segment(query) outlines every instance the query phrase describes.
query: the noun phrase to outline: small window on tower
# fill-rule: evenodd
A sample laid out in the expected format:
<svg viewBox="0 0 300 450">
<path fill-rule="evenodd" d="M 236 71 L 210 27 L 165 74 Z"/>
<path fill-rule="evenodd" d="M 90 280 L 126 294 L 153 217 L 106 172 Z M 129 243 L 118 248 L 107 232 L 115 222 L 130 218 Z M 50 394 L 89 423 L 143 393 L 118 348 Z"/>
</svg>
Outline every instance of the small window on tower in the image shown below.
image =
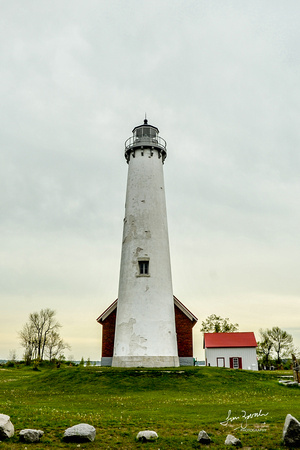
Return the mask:
<svg viewBox="0 0 300 450">
<path fill-rule="evenodd" d="M 149 260 L 142 260 L 138 261 L 139 265 L 139 275 L 149 275 Z"/>
</svg>

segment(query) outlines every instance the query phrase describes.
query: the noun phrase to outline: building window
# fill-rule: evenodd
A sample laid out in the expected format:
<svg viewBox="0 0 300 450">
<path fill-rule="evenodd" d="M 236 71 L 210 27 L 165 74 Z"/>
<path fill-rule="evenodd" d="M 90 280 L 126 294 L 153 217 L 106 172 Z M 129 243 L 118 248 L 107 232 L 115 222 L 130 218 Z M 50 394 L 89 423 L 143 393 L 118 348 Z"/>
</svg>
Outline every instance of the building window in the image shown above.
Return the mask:
<svg viewBox="0 0 300 450">
<path fill-rule="evenodd" d="M 230 359 L 229 357 L 230 363 L 230 368 L 237 369 L 242 369 L 242 358 L 240 357 L 231 357 Z"/>
<path fill-rule="evenodd" d="M 239 367 L 239 362 L 238 358 L 233 358 L 233 367 L 234 369 L 238 369 Z"/>
<path fill-rule="evenodd" d="M 149 275 L 149 260 L 140 260 L 139 262 L 138 260 L 139 268 L 139 275 Z"/>
</svg>

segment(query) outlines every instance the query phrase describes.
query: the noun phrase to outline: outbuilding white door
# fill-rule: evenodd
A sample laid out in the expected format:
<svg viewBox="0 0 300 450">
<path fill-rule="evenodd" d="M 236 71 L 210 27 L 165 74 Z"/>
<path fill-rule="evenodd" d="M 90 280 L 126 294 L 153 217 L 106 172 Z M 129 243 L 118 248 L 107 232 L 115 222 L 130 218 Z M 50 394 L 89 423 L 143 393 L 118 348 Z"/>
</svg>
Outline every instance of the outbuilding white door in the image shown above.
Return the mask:
<svg viewBox="0 0 300 450">
<path fill-rule="evenodd" d="M 217 357 L 217 367 L 225 367 L 225 358 L 223 357 Z"/>
</svg>

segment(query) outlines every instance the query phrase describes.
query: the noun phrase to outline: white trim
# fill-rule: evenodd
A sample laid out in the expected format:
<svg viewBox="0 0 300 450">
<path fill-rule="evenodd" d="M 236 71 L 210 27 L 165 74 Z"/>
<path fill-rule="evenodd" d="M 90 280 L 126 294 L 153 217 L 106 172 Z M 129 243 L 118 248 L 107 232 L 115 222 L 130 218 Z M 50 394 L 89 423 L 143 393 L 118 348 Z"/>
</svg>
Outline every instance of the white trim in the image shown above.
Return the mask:
<svg viewBox="0 0 300 450">
<path fill-rule="evenodd" d="M 174 304 L 192 321 L 198 322 L 198 318 L 191 313 L 173 294 Z M 96 319 L 98 323 L 103 322 L 117 307 L 118 298 L 100 315 L 97 319 Z M 142 276 L 150 276 L 148 275 L 139 275 Z"/>
<path fill-rule="evenodd" d="M 105 320 L 117 307 L 117 303 L 118 299 L 116 299 L 100 316 L 96 319 L 99 323 Z"/>
<path fill-rule="evenodd" d="M 177 298 L 173 295 L 174 303 L 191 321 L 198 321 L 198 318 L 191 313 Z"/>
</svg>

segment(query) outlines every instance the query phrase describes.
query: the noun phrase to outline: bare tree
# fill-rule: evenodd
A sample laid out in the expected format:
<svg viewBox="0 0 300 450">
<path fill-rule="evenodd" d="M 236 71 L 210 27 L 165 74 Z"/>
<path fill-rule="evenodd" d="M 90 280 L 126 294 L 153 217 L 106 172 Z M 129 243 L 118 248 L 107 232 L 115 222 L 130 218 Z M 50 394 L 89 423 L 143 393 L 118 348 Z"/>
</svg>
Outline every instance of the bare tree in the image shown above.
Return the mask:
<svg viewBox="0 0 300 450">
<path fill-rule="evenodd" d="M 277 361 L 278 365 L 280 363 L 283 356 L 290 356 L 293 351 L 293 337 L 285 331 L 281 329 L 278 327 L 274 327 L 270 330 L 268 330 L 270 338 L 273 343 L 274 349 L 277 355 Z"/>
<path fill-rule="evenodd" d="M 37 355 L 37 359 L 43 360 L 44 352 L 47 339 L 50 332 L 58 330 L 61 326 L 55 319 L 55 311 L 50 309 L 41 310 L 39 313 L 34 313 L 30 314 L 29 319 L 34 331 L 36 337 Z"/>
<path fill-rule="evenodd" d="M 17 358 L 16 350 L 14 349 L 13 349 L 9 351 L 9 355 L 8 360 L 10 362 L 16 362 Z"/>
<path fill-rule="evenodd" d="M 66 349 L 70 350 L 71 348 L 69 344 L 65 343 L 61 337 L 60 336 L 58 332 L 52 330 L 48 335 L 45 347 L 45 354 L 49 359 L 50 361 L 56 359 L 61 359 L 64 350 Z"/>
<path fill-rule="evenodd" d="M 48 308 L 46 309 L 42 309 L 38 314 L 37 312 L 29 314 L 29 321 L 25 324 L 23 328 L 19 333 L 21 344 L 25 349 L 25 360 L 28 364 L 33 359 L 43 360 L 46 347 L 49 344 L 52 349 L 50 353 L 52 356 L 56 349 L 58 354 L 62 349 L 62 347 L 69 348 L 68 344 L 63 343 L 58 331 L 61 326 L 55 317 L 55 311 Z M 49 352 L 49 346 L 48 348 L 48 354 Z"/>
<path fill-rule="evenodd" d="M 268 367 L 270 363 L 270 359 L 271 353 L 273 349 L 274 344 L 272 338 L 271 340 L 270 331 L 272 331 L 268 329 L 266 330 L 261 329 L 259 330 L 260 334 L 260 340 L 258 343 L 257 351 L 258 355 L 260 358 L 261 363 L 267 366 Z"/>
<path fill-rule="evenodd" d="M 19 338 L 21 342 L 21 344 L 25 349 L 24 357 L 26 364 L 30 364 L 31 360 L 36 358 L 36 354 L 35 356 L 36 348 L 35 337 L 34 330 L 31 323 L 26 323 L 23 327 L 23 328 L 19 333 Z"/>
<path fill-rule="evenodd" d="M 200 331 L 202 332 L 213 333 L 219 333 L 234 332 L 238 330 L 239 325 L 236 323 L 237 324 L 232 324 L 229 322 L 229 318 L 223 318 L 214 314 L 208 316 L 206 320 L 202 322 Z"/>
</svg>

